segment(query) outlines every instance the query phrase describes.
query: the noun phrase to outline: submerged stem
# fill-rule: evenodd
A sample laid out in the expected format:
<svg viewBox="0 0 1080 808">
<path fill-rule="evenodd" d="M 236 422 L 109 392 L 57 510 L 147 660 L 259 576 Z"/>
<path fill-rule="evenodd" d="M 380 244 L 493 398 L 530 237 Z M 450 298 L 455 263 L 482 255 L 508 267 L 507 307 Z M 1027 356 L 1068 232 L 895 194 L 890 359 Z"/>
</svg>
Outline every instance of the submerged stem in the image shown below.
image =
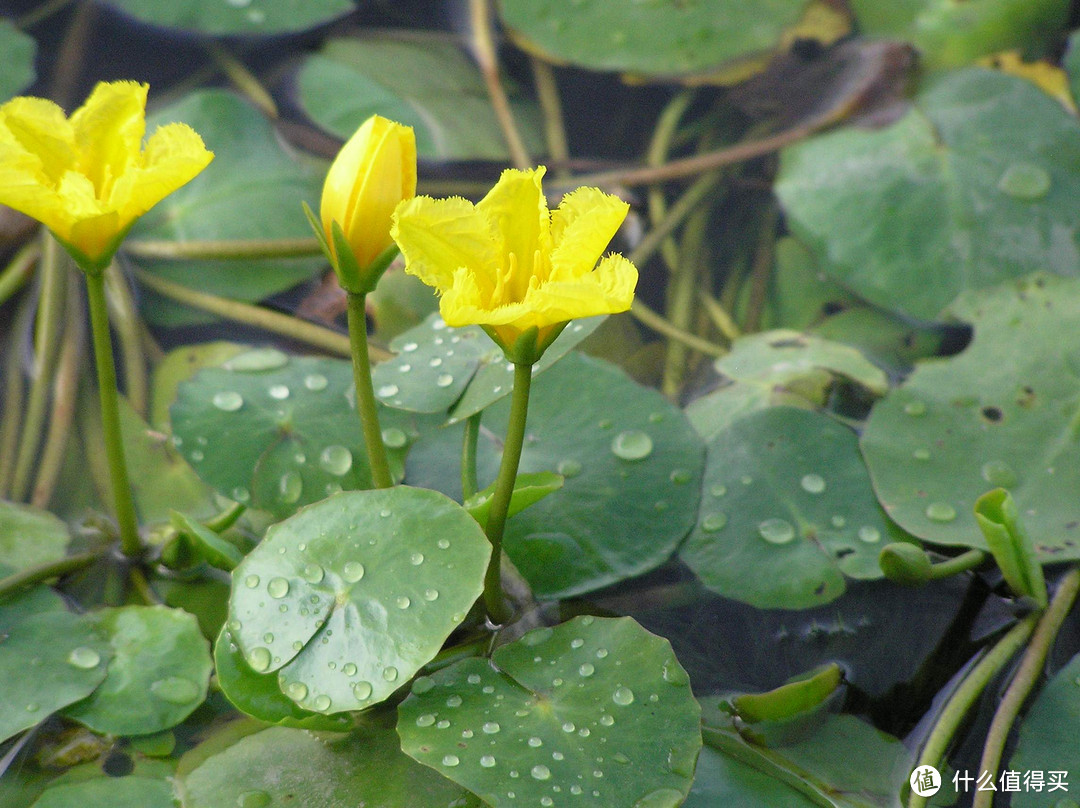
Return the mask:
<svg viewBox="0 0 1080 808">
<path fill-rule="evenodd" d="M 463 500 L 466 500 L 477 492 L 478 488 L 477 473 L 477 448 L 482 414 L 482 410 L 466 418 L 461 461 L 461 479 Z"/>
<path fill-rule="evenodd" d="M 365 305 L 366 295 L 347 292 L 348 321 L 357 408 L 362 424 L 364 438 L 373 481 L 377 488 L 389 488 L 393 484 L 379 422 L 371 375 L 371 368 L 368 351 Z"/>
<path fill-rule="evenodd" d="M 485 578 L 484 599 L 488 615 L 495 624 L 507 623 L 511 616 L 504 600 L 501 582 L 502 542 L 506 520 L 517 474 L 524 440 L 532 373 L 532 366 L 528 364 L 514 364 L 514 383 L 507 434 L 503 449 L 503 454 L 486 526 L 486 533 L 492 545 L 492 553 Z"/>
<path fill-rule="evenodd" d="M 137 519 L 124 455 L 120 421 L 116 373 L 109 326 L 104 274 L 99 272 L 86 272 L 88 296 L 95 361 L 98 381 L 102 428 L 122 551 L 128 558 L 141 555 L 143 548 L 138 532 Z"/>
</svg>

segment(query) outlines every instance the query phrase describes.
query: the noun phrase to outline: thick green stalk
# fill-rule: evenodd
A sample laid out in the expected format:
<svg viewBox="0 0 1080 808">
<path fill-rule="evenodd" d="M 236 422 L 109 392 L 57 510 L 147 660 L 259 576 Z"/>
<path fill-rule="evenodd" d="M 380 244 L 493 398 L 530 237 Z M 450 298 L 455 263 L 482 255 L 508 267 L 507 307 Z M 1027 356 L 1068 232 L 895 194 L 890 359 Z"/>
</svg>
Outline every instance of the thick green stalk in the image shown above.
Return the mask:
<svg viewBox="0 0 1080 808">
<path fill-rule="evenodd" d="M 915 768 L 928 765 L 939 768 L 951 742 L 968 712 L 990 681 L 1009 661 L 1028 639 L 1035 627 L 1038 615 L 1033 613 L 1017 624 L 976 664 L 949 698 L 925 743 Z M 907 808 L 924 808 L 928 799 L 912 792 L 908 798 Z"/>
<path fill-rule="evenodd" d="M 372 382 L 367 340 L 367 329 L 365 309 L 366 295 L 349 292 L 347 296 L 348 307 L 347 311 L 357 409 L 362 423 L 363 433 L 374 484 L 379 488 L 387 488 L 393 485 L 381 432 Z"/>
<path fill-rule="evenodd" d="M 110 315 L 120 350 L 126 396 L 135 411 L 144 419 L 147 415 L 149 392 L 146 357 L 142 349 L 141 325 L 136 306 L 125 279 L 114 261 L 105 272 L 107 297 L 110 304 Z"/>
<path fill-rule="evenodd" d="M 959 574 L 977 568 L 986 560 L 987 555 L 984 551 L 977 549 L 971 549 L 959 555 L 942 562 L 931 564 L 930 580 L 937 580 Z"/>
<path fill-rule="evenodd" d="M 87 567 L 103 556 L 105 551 L 100 549 L 70 556 L 54 561 L 27 568 L 0 580 L 0 601 L 17 592 L 28 587 Z"/>
<path fill-rule="evenodd" d="M 115 514 L 119 528 L 122 552 L 129 557 L 140 556 L 144 549 L 138 533 L 137 519 L 124 455 L 120 421 L 117 382 L 109 325 L 103 272 L 86 272 L 86 276 L 95 362 L 97 373 L 103 435 L 113 493 Z"/>
<path fill-rule="evenodd" d="M 515 364 L 510 414 L 503 454 L 486 526 L 486 533 L 492 545 L 492 553 L 485 578 L 484 599 L 488 615 L 495 624 L 507 623 L 512 616 L 504 600 L 501 581 L 502 541 L 509 507 L 517 475 L 524 440 L 533 366 L 526 364 Z"/>
<path fill-rule="evenodd" d="M 478 488 L 477 475 L 477 450 L 482 412 L 478 412 L 466 418 L 461 461 L 461 479 L 463 500 L 466 500 L 477 492 Z"/>
<path fill-rule="evenodd" d="M 991 780 L 996 781 L 998 768 L 1007 738 L 1021 708 L 1042 674 L 1045 661 L 1050 648 L 1071 608 L 1080 589 L 1080 568 L 1073 568 L 1061 581 L 1051 603 L 1041 617 L 1019 666 L 995 713 L 990 726 L 979 767 L 980 773 L 989 772 L 993 775 Z M 990 808 L 993 792 L 977 791 L 973 803 L 973 808 Z"/>
</svg>

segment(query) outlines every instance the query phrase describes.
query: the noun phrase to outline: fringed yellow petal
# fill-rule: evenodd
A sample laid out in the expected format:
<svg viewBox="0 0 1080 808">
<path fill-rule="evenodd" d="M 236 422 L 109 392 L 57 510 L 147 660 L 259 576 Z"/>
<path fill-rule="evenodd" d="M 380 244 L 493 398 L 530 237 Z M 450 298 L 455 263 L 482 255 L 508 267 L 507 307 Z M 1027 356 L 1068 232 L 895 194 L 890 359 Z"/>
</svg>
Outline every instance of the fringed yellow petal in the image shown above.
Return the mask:
<svg viewBox="0 0 1080 808">
<path fill-rule="evenodd" d="M 581 276 L 593 269 L 624 220 L 629 210 L 629 205 L 617 197 L 591 187 L 582 187 L 566 195 L 552 215 L 552 237 L 554 246 L 551 257 L 551 280 L 568 281 Z"/>
<path fill-rule="evenodd" d="M 139 162 L 140 147 L 145 130 L 145 107 L 149 85 L 126 81 L 97 84 L 83 106 L 73 113 L 71 120 L 79 156 L 78 169 L 92 181 L 100 199 L 108 199 L 114 182 Z"/>
<path fill-rule="evenodd" d="M 35 161 L 47 182 L 57 183 L 66 171 L 74 167 L 76 160 L 75 140 L 73 130 L 60 107 L 54 103 L 45 99 L 29 97 L 17 97 L 0 107 L 0 141 L 3 145 L 4 164 L 8 163 L 10 154 L 20 153 Z"/>
<path fill-rule="evenodd" d="M 109 202 L 119 212 L 122 225 L 128 225 L 174 191 L 188 183 L 208 165 L 214 156 L 205 147 L 201 137 L 186 124 L 175 123 L 157 128 L 147 142 L 141 167 L 131 169 L 114 184 Z"/>
<path fill-rule="evenodd" d="M 637 280 L 637 271 L 631 262 L 619 255 L 612 255 L 605 258 L 597 269 L 574 280 L 561 282 L 550 282 L 534 289 L 524 302 L 540 314 L 540 318 L 544 323 L 564 322 L 578 318 L 624 311 L 630 307 Z"/>
<path fill-rule="evenodd" d="M 541 181 L 547 169 L 540 167 L 534 170 L 505 169 L 494 187 L 477 205 L 477 209 L 486 216 L 498 234 L 501 242 L 501 261 L 504 266 L 508 265 L 511 253 L 516 256 L 517 270 L 511 289 L 518 300 L 527 290 L 527 279 L 535 275 L 547 276 L 547 264 L 534 265 L 536 255 L 545 260 L 551 251 L 550 216 Z M 519 279 L 526 279 L 524 287 L 519 283 Z"/>
<path fill-rule="evenodd" d="M 468 268 L 474 276 L 479 288 L 487 294 L 493 289 L 499 264 L 496 237 L 487 219 L 469 201 L 457 197 L 439 200 L 421 196 L 403 202 L 396 207 L 391 233 L 406 259 L 406 270 L 443 294 L 454 286 L 454 272 L 460 268 Z"/>
</svg>

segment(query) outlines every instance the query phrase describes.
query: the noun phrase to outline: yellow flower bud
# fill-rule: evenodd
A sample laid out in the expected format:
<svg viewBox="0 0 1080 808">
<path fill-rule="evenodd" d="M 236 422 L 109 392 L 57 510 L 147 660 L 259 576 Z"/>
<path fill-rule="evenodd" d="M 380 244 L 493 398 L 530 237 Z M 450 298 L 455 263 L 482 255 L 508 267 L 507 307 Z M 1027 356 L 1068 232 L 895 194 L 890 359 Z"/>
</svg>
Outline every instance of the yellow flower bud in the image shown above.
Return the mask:
<svg viewBox="0 0 1080 808">
<path fill-rule="evenodd" d="M 391 217 L 397 204 L 414 196 L 417 178 L 415 137 L 412 128 L 376 115 L 366 120 L 343 147 L 331 165 L 324 185 L 320 211 L 323 230 L 332 262 L 343 287 L 349 291 L 363 293 L 372 290 L 387 262 L 377 261 L 393 243 L 390 233 Z M 339 241 L 334 232 L 336 222 L 352 255 L 342 255 Z"/>
</svg>

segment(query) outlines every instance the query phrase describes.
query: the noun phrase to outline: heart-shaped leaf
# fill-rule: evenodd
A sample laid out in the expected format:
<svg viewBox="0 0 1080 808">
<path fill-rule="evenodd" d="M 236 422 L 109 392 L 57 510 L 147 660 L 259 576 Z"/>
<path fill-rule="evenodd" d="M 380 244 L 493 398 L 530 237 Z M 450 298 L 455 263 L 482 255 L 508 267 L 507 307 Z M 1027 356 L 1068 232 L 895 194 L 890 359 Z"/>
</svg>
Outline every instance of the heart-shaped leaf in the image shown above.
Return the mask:
<svg viewBox="0 0 1080 808">
<path fill-rule="evenodd" d="M 689 678 L 676 659 L 667 641 L 649 633 L 630 618 L 604 619 L 585 615 L 553 628 L 540 628 L 495 651 L 490 660 L 467 659 L 416 682 L 409 698 L 399 706 L 398 730 L 404 752 L 498 807 L 519 805 L 652 806 L 659 808 L 678 806 L 687 795 L 700 745 L 700 710 L 689 689 Z"/>
<path fill-rule="evenodd" d="M 301 2 L 275 3 L 246 0 L 139 0 L 108 0 L 110 4 L 141 20 L 155 25 L 195 31 L 205 34 L 224 35 L 252 34 L 263 35 L 279 34 L 309 29 L 351 11 L 354 6 L 347 0 L 305 0 Z"/>
<path fill-rule="evenodd" d="M 434 656 L 480 594 L 491 547 L 485 536 L 467 512 L 438 492 L 401 486 L 389 489 L 341 493 L 309 507 L 269 529 L 264 539 L 233 572 L 229 628 L 250 667 L 260 674 L 278 671 L 281 691 L 306 710 L 327 714 L 366 707 L 384 700 Z"/>
</svg>

